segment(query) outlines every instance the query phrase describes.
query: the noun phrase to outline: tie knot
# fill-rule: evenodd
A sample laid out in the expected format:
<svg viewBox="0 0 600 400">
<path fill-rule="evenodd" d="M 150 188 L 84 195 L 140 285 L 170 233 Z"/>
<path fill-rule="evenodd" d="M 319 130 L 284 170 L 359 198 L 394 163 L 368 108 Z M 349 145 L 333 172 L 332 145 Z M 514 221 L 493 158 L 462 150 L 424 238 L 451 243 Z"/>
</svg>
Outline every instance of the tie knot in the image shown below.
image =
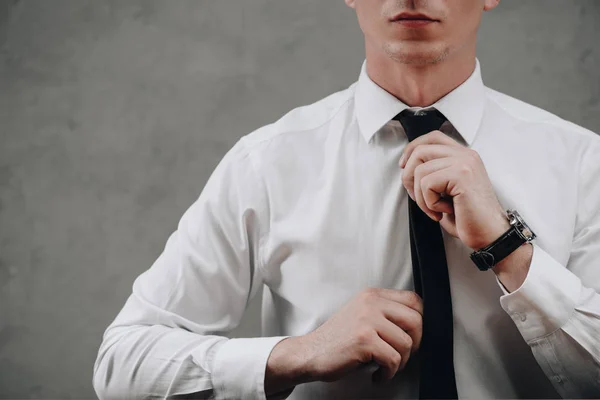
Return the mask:
<svg viewBox="0 0 600 400">
<path fill-rule="evenodd" d="M 441 112 L 434 108 L 415 111 L 409 109 L 405 109 L 394 117 L 393 119 L 399 121 L 403 127 L 410 142 L 420 136 L 435 130 L 439 130 L 442 125 L 446 120 L 446 118 Z"/>
</svg>

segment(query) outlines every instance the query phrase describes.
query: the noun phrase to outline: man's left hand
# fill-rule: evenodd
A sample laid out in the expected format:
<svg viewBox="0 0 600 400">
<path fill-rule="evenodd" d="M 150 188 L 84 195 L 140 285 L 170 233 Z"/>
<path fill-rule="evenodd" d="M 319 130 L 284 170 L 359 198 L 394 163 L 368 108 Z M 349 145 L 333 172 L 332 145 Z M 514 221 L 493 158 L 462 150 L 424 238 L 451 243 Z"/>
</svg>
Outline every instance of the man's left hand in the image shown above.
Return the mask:
<svg viewBox="0 0 600 400">
<path fill-rule="evenodd" d="M 399 164 L 403 171 L 402 181 L 410 196 L 429 217 L 439 222 L 446 231 L 459 239 L 467 246 L 473 249 L 479 249 L 490 244 L 510 228 L 504 209 L 497 199 L 483 163 L 477 152 L 462 145 L 440 131 L 433 131 L 409 142 L 404 151 Z"/>
</svg>

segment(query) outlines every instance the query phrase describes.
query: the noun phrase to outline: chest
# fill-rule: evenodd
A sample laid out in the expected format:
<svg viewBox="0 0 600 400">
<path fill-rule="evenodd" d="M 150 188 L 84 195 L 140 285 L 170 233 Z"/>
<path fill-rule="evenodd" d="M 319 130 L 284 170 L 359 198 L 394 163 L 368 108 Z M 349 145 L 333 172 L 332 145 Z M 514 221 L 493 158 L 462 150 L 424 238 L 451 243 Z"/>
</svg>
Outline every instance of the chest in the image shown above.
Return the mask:
<svg viewBox="0 0 600 400">
<path fill-rule="evenodd" d="M 285 309 L 286 318 L 304 320 L 301 330 L 315 328 L 365 287 L 383 287 L 404 290 L 414 290 L 410 247 L 408 213 L 408 195 L 402 184 L 401 171 L 397 164 L 404 146 L 384 145 L 370 150 L 346 148 L 322 157 L 316 153 L 309 164 L 293 159 L 287 161 L 298 167 L 281 169 L 294 174 L 281 175 L 273 174 L 270 181 L 271 205 L 271 222 L 268 236 L 261 251 L 267 284 Z M 506 208 L 516 208 L 538 235 L 537 244 L 551 251 L 558 261 L 567 262 L 575 214 L 574 186 L 568 170 L 556 165 L 556 161 L 539 156 L 537 165 L 526 168 L 526 158 L 510 152 L 510 148 L 499 144 L 494 147 L 488 146 L 478 150 L 500 203 Z M 498 300 L 502 293 L 492 272 L 481 273 L 468 257 L 471 251 L 458 239 L 443 232 L 456 322 L 467 329 L 478 329 L 503 316 Z M 298 184 L 290 185 L 290 179 Z"/>
</svg>

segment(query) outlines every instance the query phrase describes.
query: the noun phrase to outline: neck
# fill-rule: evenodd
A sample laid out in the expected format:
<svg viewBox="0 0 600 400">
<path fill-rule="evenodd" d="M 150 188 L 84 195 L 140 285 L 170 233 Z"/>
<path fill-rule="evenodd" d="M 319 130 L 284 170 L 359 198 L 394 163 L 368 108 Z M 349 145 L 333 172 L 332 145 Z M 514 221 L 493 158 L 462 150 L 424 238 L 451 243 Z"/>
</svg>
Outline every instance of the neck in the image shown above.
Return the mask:
<svg viewBox="0 0 600 400">
<path fill-rule="evenodd" d="M 369 77 L 378 85 L 410 107 L 425 107 L 430 106 L 460 85 L 471 75 L 475 68 L 475 47 L 462 54 L 455 54 L 437 63 L 421 65 L 404 64 L 392 59 L 389 55 L 370 51 L 367 45 L 366 57 L 367 61 L 366 67 Z"/>
</svg>

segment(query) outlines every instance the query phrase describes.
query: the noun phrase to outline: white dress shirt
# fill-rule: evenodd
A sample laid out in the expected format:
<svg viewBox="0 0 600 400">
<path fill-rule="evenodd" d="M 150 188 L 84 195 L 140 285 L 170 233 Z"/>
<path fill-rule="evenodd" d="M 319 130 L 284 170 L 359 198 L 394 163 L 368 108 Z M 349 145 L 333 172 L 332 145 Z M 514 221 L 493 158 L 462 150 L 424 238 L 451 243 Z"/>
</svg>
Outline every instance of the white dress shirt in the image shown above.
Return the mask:
<svg viewBox="0 0 600 400">
<path fill-rule="evenodd" d="M 188 393 L 219 399 L 264 399 L 265 366 L 272 348 L 285 337 L 305 334 L 317 328 L 360 291 L 368 286 L 413 290 L 406 194 L 397 160 L 408 141 L 401 125 L 391 119 L 407 106 L 374 83 L 367 74 L 364 61 L 358 82 L 313 104 L 294 109 L 275 122 L 242 137 L 221 160 L 195 202 L 185 212 L 156 262 L 134 281 L 132 294 L 104 335 L 94 370 L 93 385 L 100 398 L 163 398 Z M 492 271 L 480 272 L 468 257 L 472 250 L 444 231 L 454 314 L 454 360 L 459 397 L 472 399 L 600 396 L 600 136 L 540 109 L 483 86 L 478 60 L 473 73 L 464 83 L 433 105 L 449 119 L 440 130 L 479 153 L 503 208 L 516 208 L 537 235 L 530 269 L 523 286 L 508 295 Z M 363 368 L 336 382 L 304 383 L 282 394 L 290 399 L 418 398 L 418 377 L 413 362 L 390 381 L 378 385 L 370 383 L 373 369 Z M 264 283 L 262 337 L 228 339 L 225 335 L 238 325 L 247 305 Z"/>
</svg>

